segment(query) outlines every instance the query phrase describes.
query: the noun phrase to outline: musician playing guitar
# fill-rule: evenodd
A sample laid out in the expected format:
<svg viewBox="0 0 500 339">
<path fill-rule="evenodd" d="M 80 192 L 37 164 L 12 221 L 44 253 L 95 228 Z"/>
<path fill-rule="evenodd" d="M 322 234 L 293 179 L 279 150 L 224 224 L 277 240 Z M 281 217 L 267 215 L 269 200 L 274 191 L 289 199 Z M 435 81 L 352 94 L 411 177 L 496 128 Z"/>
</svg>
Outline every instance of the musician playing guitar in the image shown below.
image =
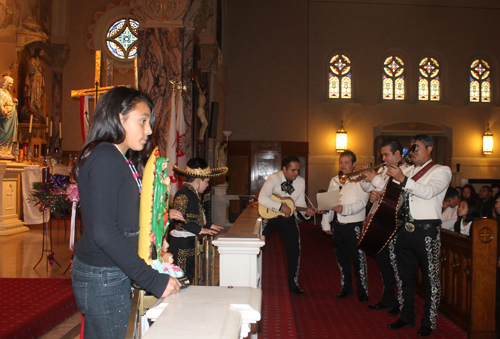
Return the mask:
<svg viewBox="0 0 500 339">
<path fill-rule="evenodd" d="M 433 146 L 433 138 L 420 133 L 412 138 L 412 144 L 416 144 L 419 148 L 412 155 L 413 165 L 406 174 L 398 167 L 394 165 L 390 166 L 386 173 L 398 181 L 406 193 L 404 225 L 400 227 L 396 235 L 395 244 L 395 250 L 398 273 L 401 279 L 402 287 L 398 294 L 401 310 L 399 318 L 396 322 L 389 324 L 388 328 L 396 330 L 406 326 L 412 327 L 415 323 L 414 301 L 417 272 L 417 267 L 420 266 L 425 288 L 425 297 L 424 312 L 420 328 L 416 335 L 427 338 L 436 328 L 436 322 L 441 293 L 439 270 L 441 211 L 444 197 L 452 177 L 450 167 L 433 164 L 431 157 Z"/>
<path fill-rule="evenodd" d="M 382 300 L 376 304 L 367 305 L 369 309 L 376 310 L 390 309 L 387 314 L 391 316 L 397 316 L 399 313 L 399 304 L 395 295 L 396 279 L 395 272 L 397 268 L 394 253 L 394 237 L 389 242 L 376 257 L 381 274 L 383 286 Z M 399 163 L 402 158 L 403 148 L 400 142 L 395 139 L 391 138 L 383 141 L 381 147 L 381 151 L 382 160 L 386 165 L 378 170 L 378 172 L 368 170 L 365 174 L 366 177 L 361 184 L 364 190 L 370 192 L 370 201 L 373 202 L 377 200 L 386 186 L 386 182 L 390 178 L 387 174 L 387 169 L 391 166 Z M 408 170 L 407 167 L 404 163 L 401 167 L 404 173 Z"/>
<path fill-rule="evenodd" d="M 269 176 L 263 186 L 259 194 L 259 204 L 276 212 L 283 212 L 284 216 L 281 215 L 271 219 L 262 218 L 262 235 L 267 238 L 275 231 L 279 231 L 284 243 L 288 258 L 288 283 L 290 292 L 305 296 L 305 292 L 299 287 L 298 280 L 300 261 L 300 235 L 298 226 L 296 212 L 292 213 L 291 209 L 284 203 L 271 199 L 271 195 L 277 195 L 283 197 L 290 197 L 294 200 L 295 206 L 300 207 L 307 208 L 306 212 L 300 212 L 307 219 L 315 213 L 314 209 L 307 207 L 305 199 L 305 179 L 299 176 L 300 163 L 298 158 L 294 156 L 288 156 L 282 160 L 282 170 L 274 173 Z"/>
<path fill-rule="evenodd" d="M 357 244 L 365 217 L 365 209 L 368 198 L 368 194 L 361 187 L 360 182 L 355 182 L 348 180 L 343 184 L 340 183 L 339 176 L 336 176 L 331 179 L 328 190 L 331 191 L 341 189 L 339 196 L 339 204 L 332 207 L 330 213 L 323 216 L 322 225 L 322 229 L 328 234 L 332 234 L 330 226 L 333 226 L 333 242 L 338 265 L 341 273 L 341 292 L 335 297 L 338 299 L 344 299 L 353 294 L 351 259 L 352 259 L 357 287 L 356 291 L 360 302 L 368 302 L 367 265 L 365 252 L 357 248 Z M 348 174 L 354 171 L 356 160 L 356 156 L 351 150 L 347 150 L 340 154 L 339 163 L 339 170 L 345 174 Z"/>
</svg>

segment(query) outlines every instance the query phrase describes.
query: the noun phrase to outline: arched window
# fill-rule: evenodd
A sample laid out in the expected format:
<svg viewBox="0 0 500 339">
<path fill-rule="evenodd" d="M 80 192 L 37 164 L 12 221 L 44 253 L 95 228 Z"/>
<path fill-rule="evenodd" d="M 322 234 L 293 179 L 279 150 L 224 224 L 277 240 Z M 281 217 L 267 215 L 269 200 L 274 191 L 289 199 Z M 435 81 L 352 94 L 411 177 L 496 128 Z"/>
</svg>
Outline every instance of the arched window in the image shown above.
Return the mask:
<svg viewBox="0 0 500 339">
<path fill-rule="evenodd" d="M 489 63 L 481 59 L 477 59 L 473 61 L 470 67 L 470 102 L 491 102 L 491 76 Z"/>
<path fill-rule="evenodd" d="M 352 94 L 351 65 L 350 59 L 344 55 L 336 55 L 330 60 L 329 83 L 329 98 L 351 98 Z"/>
<path fill-rule="evenodd" d="M 428 57 L 421 60 L 419 64 L 419 73 L 420 71 L 418 88 L 419 92 L 419 100 L 423 100 L 440 101 L 440 79 L 439 74 L 440 72 L 439 63 L 433 58 Z"/>
<path fill-rule="evenodd" d="M 402 59 L 396 56 L 390 56 L 384 61 L 383 70 L 383 99 L 388 100 L 405 100 L 405 85 L 404 76 L 405 72 L 404 65 Z"/>
<path fill-rule="evenodd" d="M 137 42 L 138 38 L 137 33 L 137 28 L 139 27 L 139 23 L 135 20 L 128 18 L 123 18 L 113 23 L 108 30 L 106 36 L 106 42 L 108 49 L 114 57 L 124 60 L 130 60 L 134 58 L 137 53 Z"/>
</svg>

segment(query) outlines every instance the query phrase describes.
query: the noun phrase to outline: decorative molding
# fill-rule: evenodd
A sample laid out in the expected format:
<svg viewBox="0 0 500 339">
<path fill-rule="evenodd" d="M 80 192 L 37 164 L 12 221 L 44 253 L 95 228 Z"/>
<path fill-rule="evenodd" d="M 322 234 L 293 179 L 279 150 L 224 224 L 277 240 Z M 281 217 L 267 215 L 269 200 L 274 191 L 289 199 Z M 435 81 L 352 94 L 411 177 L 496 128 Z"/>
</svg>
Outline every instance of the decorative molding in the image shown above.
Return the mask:
<svg viewBox="0 0 500 339">
<path fill-rule="evenodd" d="M 205 29 L 209 20 L 213 15 L 212 1 L 211 3 L 206 0 L 195 0 L 192 4 L 190 9 L 186 16 L 184 21 L 186 27 L 190 27 L 194 28 L 197 35 L 204 29 Z"/>
<path fill-rule="evenodd" d="M 22 20 L 18 27 L 17 36 L 17 51 L 20 51 L 27 45 L 34 42 L 40 41 L 44 43 L 48 40 L 48 36 L 42 29 L 36 21 L 30 17 Z"/>
<path fill-rule="evenodd" d="M 150 27 L 165 27 L 178 26 L 182 25 L 185 17 L 191 6 L 192 0 L 130 0 L 130 6 L 134 15 L 138 18 L 141 28 Z M 161 8 L 163 4 L 165 7 Z"/>
</svg>

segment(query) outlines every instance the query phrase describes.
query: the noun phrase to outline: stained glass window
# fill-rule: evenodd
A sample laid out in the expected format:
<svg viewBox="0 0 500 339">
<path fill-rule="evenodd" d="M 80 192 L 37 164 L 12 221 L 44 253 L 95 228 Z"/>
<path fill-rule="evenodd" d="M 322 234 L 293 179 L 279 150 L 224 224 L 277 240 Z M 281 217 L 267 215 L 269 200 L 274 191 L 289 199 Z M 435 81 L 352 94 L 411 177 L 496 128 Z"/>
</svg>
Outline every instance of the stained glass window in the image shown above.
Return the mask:
<svg viewBox="0 0 500 339">
<path fill-rule="evenodd" d="M 473 61 L 470 67 L 470 102 L 491 102 L 491 76 L 489 63 L 481 59 L 477 59 Z"/>
<path fill-rule="evenodd" d="M 394 56 L 390 56 L 384 61 L 383 70 L 383 99 L 388 100 L 405 100 L 405 82 L 404 78 L 405 72 L 404 64 L 401 58 Z"/>
<path fill-rule="evenodd" d="M 343 55 L 336 55 L 330 60 L 329 83 L 329 98 L 351 98 L 352 94 L 351 67 L 351 63 L 350 60 L 347 56 Z"/>
<path fill-rule="evenodd" d="M 107 33 L 106 39 L 106 43 L 109 50 L 114 56 L 120 59 L 129 60 L 134 58 L 137 53 L 137 39 L 138 41 L 137 28 L 139 27 L 139 23 L 133 19 L 125 18 L 126 19 L 121 19 L 112 24 Z"/>
<path fill-rule="evenodd" d="M 440 101 L 440 79 L 439 75 L 440 71 L 440 67 L 438 62 L 435 58 L 425 57 L 419 64 L 419 79 L 418 88 L 419 100 Z"/>
</svg>

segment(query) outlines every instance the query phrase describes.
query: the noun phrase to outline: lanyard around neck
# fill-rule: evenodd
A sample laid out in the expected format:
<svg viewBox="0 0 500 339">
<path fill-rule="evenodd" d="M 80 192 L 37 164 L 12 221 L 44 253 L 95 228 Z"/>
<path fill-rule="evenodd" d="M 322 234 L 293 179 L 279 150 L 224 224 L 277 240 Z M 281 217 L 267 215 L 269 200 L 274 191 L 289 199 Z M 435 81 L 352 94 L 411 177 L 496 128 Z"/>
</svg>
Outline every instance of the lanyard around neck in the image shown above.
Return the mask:
<svg viewBox="0 0 500 339">
<path fill-rule="evenodd" d="M 130 169 L 135 179 L 138 186 L 139 191 L 140 195 L 142 191 L 142 182 L 140 178 L 137 170 L 135 166 L 131 160 L 127 159 L 125 155 L 118 146 L 118 145 L 115 144 L 115 146 L 119 151 L 122 155 L 125 160 L 129 166 Z"/>
</svg>

